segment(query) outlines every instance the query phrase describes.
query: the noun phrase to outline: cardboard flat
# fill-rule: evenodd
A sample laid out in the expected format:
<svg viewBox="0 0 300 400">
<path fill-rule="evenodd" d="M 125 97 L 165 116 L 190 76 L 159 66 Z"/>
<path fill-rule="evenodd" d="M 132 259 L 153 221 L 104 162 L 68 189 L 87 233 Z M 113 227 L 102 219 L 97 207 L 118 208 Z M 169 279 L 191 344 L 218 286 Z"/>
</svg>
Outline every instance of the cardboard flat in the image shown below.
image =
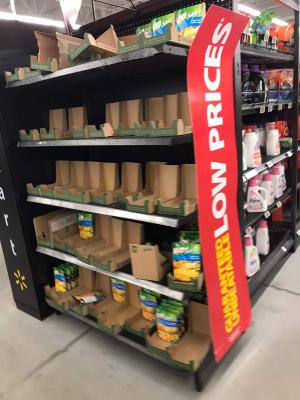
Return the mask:
<svg viewBox="0 0 300 400">
<path fill-rule="evenodd" d="M 63 138 L 64 134 L 64 133 L 68 131 L 68 127 L 66 111 L 65 109 L 52 109 L 54 110 L 49 110 L 49 126 L 50 132 L 54 131 L 54 139 L 55 139 L 59 140 Z"/>
<path fill-rule="evenodd" d="M 40 184 L 40 190 L 41 196 L 45 197 L 56 198 L 65 200 L 68 197 L 64 194 L 63 187 L 64 187 L 70 184 L 70 161 L 56 161 L 56 179 L 54 183 L 50 184 Z"/>
<path fill-rule="evenodd" d="M 185 129 L 185 133 L 191 133 L 192 131 L 192 121 L 190 107 L 189 101 L 188 94 L 187 92 L 183 92 L 179 94 L 179 118 L 183 121 Z"/>
<path fill-rule="evenodd" d="M 58 42 L 56 36 L 48 33 L 35 31 L 34 33 L 37 40 L 38 47 L 39 49 L 38 56 L 31 56 L 31 69 L 37 69 L 48 72 L 55 72 L 58 68 L 59 53 Z"/>
<path fill-rule="evenodd" d="M 115 133 L 118 131 L 121 117 L 121 106 L 120 102 L 116 102 L 112 103 L 106 104 L 106 122 L 111 125 L 111 126 Z"/>
<path fill-rule="evenodd" d="M 61 211 L 56 211 L 37 217 L 34 218 L 33 221 L 35 232 L 37 243 L 39 245 L 47 247 L 53 247 L 52 239 L 50 231 L 49 222 L 49 220 L 59 215 Z"/>
<path fill-rule="evenodd" d="M 55 216 L 48 221 L 50 233 L 51 241 L 55 249 L 65 252 L 68 250 L 66 245 L 68 238 L 72 237 L 79 232 L 77 220 L 77 213 L 70 211 L 62 211 L 56 216 Z"/>
<path fill-rule="evenodd" d="M 134 244 L 130 243 L 130 252 L 131 258 L 132 274 L 138 279 L 154 281 L 158 282 L 162 280 L 162 279 L 170 269 L 170 262 L 164 258 L 162 260 L 159 249 L 157 245 L 153 246 L 149 245 Z"/>
<path fill-rule="evenodd" d="M 135 35 L 122 36 L 124 37 L 119 37 L 118 46 L 118 52 L 119 54 L 123 54 L 128 52 L 135 51 L 142 47 L 142 41 L 134 34 Z"/>
<path fill-rule="evenodd" d="M 146 336 L 149 332 L 155 326 L 155 322 L 150 322 L 143 318 L 141 314 L 137 315 L 136 315 L 132 318 L 127 320 L 126 323 L 126 330 L 140 337 L 145 338 Z"/>
<path fill-rule="evenodd" d="M 86 111 L 84 107 L 75 107 L 73 108 L 69 108 L 68 111 L 69 126 L 69 130 L 73 139 L 80 139 L 89 138 L 84 136 L 87 132 L 84 128 L 87 124 L 87 116 Z"/>
<path fill-rule="evenodd" d="M 146 99 L 145 103 L 145 107 L 146 121 L 151 121 L 155 122 L 159 121 L 160 124 L 163 128 L 165 125 L 164 104 L 164 97 L 155 97 L 157 98 L 152 98 Z"/>
<path fill-rule="evenodd" d="M 70 164 L 70 184 L 65 188 L 67 195 L 68 200 L 70 201 L 82 203 L 90 203 L 89 180 L 89 176 L 88 163 L 81 161 L 72 161 Z"/>
<path fill-rule="evenodd" d="M 21 141 L 39 141 L 40 139 L 40 133 L 38 129 L 33 129 L 28 132 L 27 131 L 22 129 L 23 130 L 19 130 L 19 136 Z"/>
<path fill-rule="evenodd" d="M 190 282 L 185 282 L 179 281 L 175 279 L 172 273 L 168 273 L 168 286 L 170 289 L 177 290 L 185 292 L 192 292 L 194 293 L 201 292 L 202 287 L 204 282 L 204 275 L 200 274 L 198 278 L 194 279 Z"/>
<path fill-rule="evenodd" d="M 164 109 L 165 116 L 164 114 L 164 119 L 166 126 L 167 127 L 171 127 L 174 122 L 178 120 L 179 113 L 178 110 L 178 94 L 174 94 L 170 95 L 166 95 L 164 98 L 165 105 Z"/>
</svg>

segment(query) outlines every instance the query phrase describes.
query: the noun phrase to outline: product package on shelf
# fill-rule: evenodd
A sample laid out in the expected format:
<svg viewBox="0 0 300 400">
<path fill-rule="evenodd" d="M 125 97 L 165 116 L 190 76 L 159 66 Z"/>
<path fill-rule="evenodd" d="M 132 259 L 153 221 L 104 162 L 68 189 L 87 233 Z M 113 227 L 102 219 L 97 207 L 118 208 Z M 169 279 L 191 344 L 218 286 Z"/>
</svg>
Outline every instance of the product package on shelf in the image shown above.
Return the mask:
<svg viewBox="0 0 300 400">
<path fill-rule="evenodd" d="M 89 313 L 89 307 L 92 295 L 94 298 L 93 304 L 103 300 L 104 296 L 100 291 L 95 291 L 95 272 L 79 267 L 78 270 L 79 271 L 77 280 L 78 284 L 76 287 L 70 289 L 65 291 L 57 292 L 56 287 L 47 286 L 44 288 L 46 297 L 50 298 L 54 302 L 58 305 L 62 307 L 63 310 L 67 311 L 71 310 L 83 316 L 87 316 Z M 62 271 L 66 271 L 66 269 L 70 269 L 70 266 L 65 266 L 62 268 L 58 267 L 54 269 L 55 273 L 55 280 L 62 280 Z"/>
<path fill-rule="evenodd" d="M 190 292 L 198 292 L 201 290 L 203 283 L 203 277 L 201 261 L 201 246 L 198 232 L 193 231 L 189 232 L 181 232 L 178 242 L 173 243 L 173 272 L 168 275 L 168 286 L 172 289 Z"/>
<path fill-rule="evenodd" d="M 196 173 L 194 164 L 186 164 L 179 167 L 180 166 L 160 165 L 160 197 L 157 201 L 157 210 L 159 214 L 181 216 L 185 216 L 196 210 L 197 206 L 196 174 Z"/>
<path fill-rule="evenodd" d="M 210 330 L 208 312 L 208 307 L 205 305 L 191 301 L 188 307 L 188 327 L 186 332 L 179 340 L 177 344 L 167 342 L 159 337 L 157 331 L 153 331 L 148 334 L 146 338 L 146 342 L 148 350 L 165 358 L 170 364 L 191 371 L 196 371 L 199 367 L 210 349 Z"/>
</svg>

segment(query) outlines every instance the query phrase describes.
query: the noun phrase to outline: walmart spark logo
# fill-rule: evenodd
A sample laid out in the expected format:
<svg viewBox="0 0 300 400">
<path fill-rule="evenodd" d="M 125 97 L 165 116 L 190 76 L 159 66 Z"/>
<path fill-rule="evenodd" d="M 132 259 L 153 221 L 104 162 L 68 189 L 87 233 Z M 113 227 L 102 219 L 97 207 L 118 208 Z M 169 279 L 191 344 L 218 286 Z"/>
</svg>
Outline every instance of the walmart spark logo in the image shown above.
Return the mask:
<svg viewBox="0 0 300 400">
<path fill-rule="evenodd" d="M 28 289 L 28 287 L 26 283 L 26 278 L 25 276 L 21 274 L 20 270 L 18 268 L 17 272 L 14 272 L 14 275 L 16 279 L 15 282 L 18 287 L 23 291 L 25 290 L 23 289 Z"/>
</svg>

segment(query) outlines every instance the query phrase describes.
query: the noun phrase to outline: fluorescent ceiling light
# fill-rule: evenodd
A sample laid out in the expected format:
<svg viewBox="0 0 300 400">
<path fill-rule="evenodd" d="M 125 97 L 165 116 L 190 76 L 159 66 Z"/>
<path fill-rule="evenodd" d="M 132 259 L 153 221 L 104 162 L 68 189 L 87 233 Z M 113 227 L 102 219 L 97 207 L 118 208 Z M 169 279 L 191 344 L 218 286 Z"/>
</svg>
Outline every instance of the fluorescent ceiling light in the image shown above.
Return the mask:
<svg viewBox="0 0 300 400">
<path fill-rule="evenodd" d="M 239 10 L 248 14 L 252 16 L 256 16 L 260 15 L 260 11 L 252 8 L 248 6 L 241 4 L 239 4 L 238 7 Z M 273 18 L 272 21 L 275 24 L 281 26 L 287 26 L 288 24 L 288 23 L 284 21 L 277 18 Z"/>
<path fill-rule="evenodd" d="M 13 20 L 28 23 L 47 26 L 52 26 L 60 28 L 64 28 L 65 27 L 64 22 L 56 20 L 50 19 L 31 16 L 22 15 L 14 14 L 15 13 L 0 12 L 0 20 Z"/>
</svg>

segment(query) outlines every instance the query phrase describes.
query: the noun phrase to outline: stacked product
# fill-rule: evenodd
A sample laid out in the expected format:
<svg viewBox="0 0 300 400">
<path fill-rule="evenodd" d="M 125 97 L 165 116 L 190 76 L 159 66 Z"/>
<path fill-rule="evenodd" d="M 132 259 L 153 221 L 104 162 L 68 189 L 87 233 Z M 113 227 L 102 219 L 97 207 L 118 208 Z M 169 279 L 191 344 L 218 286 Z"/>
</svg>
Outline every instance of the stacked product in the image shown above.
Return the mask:
<svg viewBox="0 0 300 400">
<path fill-rule="evenodd" d="M 159 304 L 160 295 L 159 294 L 146 289 L 141 289 L 139 294 L 140 298 L 141 308 L 143 318 L 151 322 L 155 321 L 156 317 L 156 311 Z"/>
<path fill-rule="evenodd" d="M 72 264 L 68 263 L 63 263 L 58 266 L 53 268 L 55 287 L 56 293 L 65 293 L 77 287 L 78 287 L 78 267 Z"/>
<path fill-rule="evenodd" d="M 113 278 L 111 279 L 112 287 L 112 295 L 115 302 L 120 303 L 120 304 L 125 303 L 126 299 L 126 285 L 124 281 L 117 279 Z"/>
<path fill-rule="evenodd" d="M 158 336 L 164 341 L 171 343 L 178 343 L 185 331 L 185 324 L 184 307 L 183 303 L 175 300 L 169 299 L 163 299 L 160 304 L 160 305 L 156 310 L 156 324 Z"/>
</svg>

